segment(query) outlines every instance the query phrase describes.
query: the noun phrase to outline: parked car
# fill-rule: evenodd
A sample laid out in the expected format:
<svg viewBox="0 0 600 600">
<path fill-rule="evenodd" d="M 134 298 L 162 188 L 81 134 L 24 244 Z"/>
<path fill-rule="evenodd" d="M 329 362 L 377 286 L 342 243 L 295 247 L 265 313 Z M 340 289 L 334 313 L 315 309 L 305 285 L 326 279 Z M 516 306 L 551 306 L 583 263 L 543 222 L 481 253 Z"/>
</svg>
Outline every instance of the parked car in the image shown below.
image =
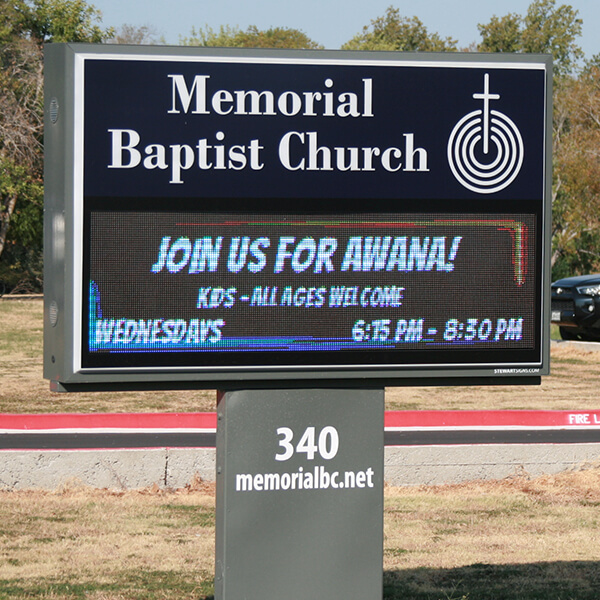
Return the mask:
<svg viewBox="0 0 600 600">
<path fill-rule="evenodd" d="M 553 282 L 551 286 L 551 321 L 559 325 L 561 339 L 569 340 L 600 341 L 600 274 L 564 278 Z"/>
</svg>

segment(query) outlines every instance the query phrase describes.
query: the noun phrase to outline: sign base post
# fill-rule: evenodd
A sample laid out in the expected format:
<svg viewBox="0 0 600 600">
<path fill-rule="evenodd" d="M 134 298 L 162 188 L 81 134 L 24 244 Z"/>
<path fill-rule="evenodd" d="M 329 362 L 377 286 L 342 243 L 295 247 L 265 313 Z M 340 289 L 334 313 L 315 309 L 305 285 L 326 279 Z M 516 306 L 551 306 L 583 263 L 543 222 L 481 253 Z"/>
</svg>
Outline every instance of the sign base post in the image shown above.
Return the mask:
<svg viewBox="0 0 600 600">
<path fill-rule="evenodd" d="M 215 600 L 295 600 L 317 598 L 348 600 L 381 597 L 383 572 L 383 443 L 384 389 L 293 389 L 289 390 L 249 390 L 220 393 L 218 405 Z"/>
</svg>

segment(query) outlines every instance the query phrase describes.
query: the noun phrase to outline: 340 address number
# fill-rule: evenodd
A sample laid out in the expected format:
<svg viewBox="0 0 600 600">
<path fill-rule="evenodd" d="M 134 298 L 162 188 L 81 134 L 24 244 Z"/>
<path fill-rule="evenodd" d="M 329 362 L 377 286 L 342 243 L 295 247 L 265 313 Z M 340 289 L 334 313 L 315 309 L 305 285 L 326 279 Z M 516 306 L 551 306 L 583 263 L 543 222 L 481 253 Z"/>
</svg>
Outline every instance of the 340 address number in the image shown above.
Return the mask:
<svg viewBox="0 0 600 600">
<path fill-rule="evenodd" d="M 276 461 L 287 461 L 296 454 L 306 454 L 306 460 L 314 460 L 317 455 L 326 460 L 332 460 L 336 455 L 339 448 L 339 436 L 335 427 L 331 426 L 327 426 L 320 430 L 318 436 L 315 426 L 308 426 L 298 441 L 294 446 L 294 434 L 293 430 L 287 427 L 281 427 L 277 429 L 277 435 L 280 436 L 279 442 L 280 452 L 275 455 Z"/>
</svg>

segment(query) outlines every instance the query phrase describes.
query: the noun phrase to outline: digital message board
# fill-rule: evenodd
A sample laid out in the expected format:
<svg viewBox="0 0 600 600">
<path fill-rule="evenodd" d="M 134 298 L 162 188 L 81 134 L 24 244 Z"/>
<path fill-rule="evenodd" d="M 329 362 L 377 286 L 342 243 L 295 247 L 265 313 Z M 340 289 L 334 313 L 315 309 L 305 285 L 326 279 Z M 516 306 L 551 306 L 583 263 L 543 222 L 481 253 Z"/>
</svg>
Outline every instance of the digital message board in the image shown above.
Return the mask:
<svg viewBox="0 0 600 600">
<path fill-rule="evenodd" d="M 53 388 L 234 385 L 270 382 L 290 384 L 312 380 L 379 381 L 398 384 L 457 381 L 532 382 L 548 371 L 548 276 L 551 72 L 549 57 L 499 55 L 249 51 L 52 44 L 46 48 L 46 176 L 45 373 Z"/>
</svg>

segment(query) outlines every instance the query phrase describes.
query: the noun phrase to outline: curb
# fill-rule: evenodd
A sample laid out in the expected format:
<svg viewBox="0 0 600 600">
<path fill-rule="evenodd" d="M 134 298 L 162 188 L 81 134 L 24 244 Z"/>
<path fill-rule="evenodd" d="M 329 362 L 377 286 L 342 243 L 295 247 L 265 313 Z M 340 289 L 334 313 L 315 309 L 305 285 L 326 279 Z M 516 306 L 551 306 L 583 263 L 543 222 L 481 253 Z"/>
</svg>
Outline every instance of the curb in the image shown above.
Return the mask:
<svg viewBox="0 0 600 600">
<path fill-rule="evenodd" d="M 157 485 L 162 488 L 180 488 L 199 478 L 215 482 L 215 452 L 216 413 L 162 414 L 82 414 L 0 415 L 0 489 L 55 489 L 74 481 L 87 486 L 117 490 L 141 488 Z M 600 411 L 400 411 L 385 413 L 385 436 L 384 478 L 389 485 L 433 485 L 457 483 L 478 479 L 500 479 L 524 473 L 534 476 L 553 474 L 600 460 Z"/>
</svg>

